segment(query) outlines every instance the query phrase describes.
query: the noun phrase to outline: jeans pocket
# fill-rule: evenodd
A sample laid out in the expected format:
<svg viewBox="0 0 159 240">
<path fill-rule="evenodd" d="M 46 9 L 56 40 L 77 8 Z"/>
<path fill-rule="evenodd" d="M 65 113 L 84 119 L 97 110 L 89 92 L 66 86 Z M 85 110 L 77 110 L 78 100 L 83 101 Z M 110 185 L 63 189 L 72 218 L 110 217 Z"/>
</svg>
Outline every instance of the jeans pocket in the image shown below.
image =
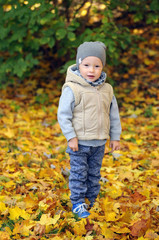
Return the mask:
<svg viewBox="0 0 159 240">
<path fill-rule="evenodd" d="M 72 150 L 71 149 L 69 146 L 67 146 L 66 153 L 75 155 L 77 155 L 75 154 L 80 155 L 84 153 L 88 153 L 87 152 L 89 149 L 89 147 L 85 146 L 79 144 L 78 147 L 78 151 L 75 151 L 75 152 Z"/>
<path fill-rule="evenodd" d="M 67 145 L 66 153 L 75 155 L 80 151 L 74 151 L 68 146 Z"/>
</svg>

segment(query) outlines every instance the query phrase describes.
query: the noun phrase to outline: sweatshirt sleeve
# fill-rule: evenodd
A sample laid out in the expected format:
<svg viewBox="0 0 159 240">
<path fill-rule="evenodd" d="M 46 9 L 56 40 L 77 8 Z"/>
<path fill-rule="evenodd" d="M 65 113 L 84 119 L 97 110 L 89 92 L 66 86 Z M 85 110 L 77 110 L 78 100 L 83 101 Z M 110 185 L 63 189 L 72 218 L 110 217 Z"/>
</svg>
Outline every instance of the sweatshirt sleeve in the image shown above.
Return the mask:
<svg viewBox="0 0 159 240">
<path fill-rule="evenodd" d="M 121 130 L 121 124 L 120 119 L 118 106 L 117 101 L 114 95 L 110 106 L 110 140 L 120 140 Z"/>
<path fill-rule="evenodd" d="M 74 111 L 75 100 L 74 95 L 72 91 L 69 87 L 66 87 L 63 91 L 59 101 L 58 111 L 57 115 L 58 121 L 60 125 L 62 131 L 68 142 L 71 138 L 77 137 L 76 136 L 76 134 L 72 125 L 73 109 Z"/>
</svg>

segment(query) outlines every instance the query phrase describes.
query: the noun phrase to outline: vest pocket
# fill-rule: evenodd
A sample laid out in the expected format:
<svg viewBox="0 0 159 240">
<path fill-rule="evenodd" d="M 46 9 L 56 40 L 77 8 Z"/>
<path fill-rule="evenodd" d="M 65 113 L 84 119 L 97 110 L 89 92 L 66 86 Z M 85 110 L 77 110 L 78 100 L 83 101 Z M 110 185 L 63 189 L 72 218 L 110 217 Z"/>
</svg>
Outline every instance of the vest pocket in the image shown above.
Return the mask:
<svg viewBox="0 0 159 240">
<path fill-rule="evenodd" d="M 73 122 L 72 121 L 73 125 L 74 128 L 76 133 L 78 133 L 79 132 L 84 134 L 83 120 L 82 115 L 81 115 L 74 113 Z M 76 116 L 77 114 L 77 118 Z"/>
</svg>

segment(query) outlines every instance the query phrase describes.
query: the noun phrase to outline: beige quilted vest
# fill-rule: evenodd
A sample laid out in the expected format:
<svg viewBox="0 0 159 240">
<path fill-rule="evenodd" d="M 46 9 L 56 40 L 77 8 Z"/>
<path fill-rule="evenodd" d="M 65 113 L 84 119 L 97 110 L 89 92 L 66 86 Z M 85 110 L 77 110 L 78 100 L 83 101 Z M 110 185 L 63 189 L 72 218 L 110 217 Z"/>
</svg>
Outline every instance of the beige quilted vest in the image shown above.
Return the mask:
<svg viewBox="0 0 159 240">
<path fill-rule="evenodd" d="M 77 76 L 71 72 L 69 67 L 67 74 L 66 81 L 63 87 L 63 89 L 68 86 L 72 89 L 75 99 L 75 105 L 72 122 L 74 128 L 78 139 L 81 140 L 88 140 L 99 139 L 101 140 L 110 138 L 109 137 L 110 122 L 109 117 L 110 105 L 112 100 L 113 94 L 113 90 L 111 84 L 105 83 L 96 87 L 92 86 L 79 76 Z"/>
</svg>

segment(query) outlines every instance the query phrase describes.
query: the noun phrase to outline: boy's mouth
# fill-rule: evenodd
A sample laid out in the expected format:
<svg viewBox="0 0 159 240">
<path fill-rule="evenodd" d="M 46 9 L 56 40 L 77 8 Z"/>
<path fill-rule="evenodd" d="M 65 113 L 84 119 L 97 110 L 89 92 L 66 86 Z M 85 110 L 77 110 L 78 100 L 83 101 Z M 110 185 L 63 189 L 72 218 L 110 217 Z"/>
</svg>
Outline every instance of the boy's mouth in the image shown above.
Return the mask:
<svg viewBox="0 0 159 240">
<path fill-rule="evenodd" d="M 94 78 L 94 75 L 88 75 L 89 78 Z"/>
</svg>

